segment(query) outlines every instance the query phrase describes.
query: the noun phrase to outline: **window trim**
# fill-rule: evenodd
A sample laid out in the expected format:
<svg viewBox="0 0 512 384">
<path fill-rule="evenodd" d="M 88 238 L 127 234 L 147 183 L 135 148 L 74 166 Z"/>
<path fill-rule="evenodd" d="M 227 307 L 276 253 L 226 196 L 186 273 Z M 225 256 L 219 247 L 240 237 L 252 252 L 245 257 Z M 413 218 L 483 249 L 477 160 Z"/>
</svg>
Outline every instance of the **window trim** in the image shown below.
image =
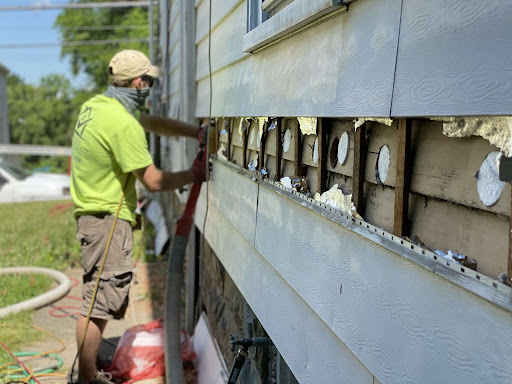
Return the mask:
<svg viewBox="0 0 512 384">
<path fill-rule="evenodd" d="M 336 14 L 342 13 L 347 11 L 346 3 L 351 2 L 344 0 L 319 0 L 315 1 L 309 0 L 295 0 L 266 21 L 253 29 L 242 37 L 242 48 L 244 52 L 249 53 L 253 52 L 278 40 L 291 35 L 303 29 L 311 26 L 325 17 L 330 17 Z"/>
<path fill-rule="evenodd" d="M 261 9 L 265 12 L 269 14 L 274 14 L 275 12 L 274 11 L 278 10 L 291 3 L 294 0 L 264 0 L 262 4 L 261 5 Z"/>
</svg>

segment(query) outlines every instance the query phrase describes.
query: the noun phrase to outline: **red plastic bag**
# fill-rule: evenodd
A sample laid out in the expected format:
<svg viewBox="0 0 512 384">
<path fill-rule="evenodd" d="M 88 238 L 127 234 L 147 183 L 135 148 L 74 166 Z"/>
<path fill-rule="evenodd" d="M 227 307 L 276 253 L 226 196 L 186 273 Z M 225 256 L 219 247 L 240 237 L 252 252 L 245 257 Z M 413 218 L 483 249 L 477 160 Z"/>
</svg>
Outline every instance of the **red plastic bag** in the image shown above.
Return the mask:
<svg viewBox="0 0 512 384">
<path fill-rule="evenodd" d="M 164 333 L 163 322 L 162 318 L 155 321 L 134 326 L 126 330 L 123 334 L 116 349 L 111 365 L 106 370 L 112 374 L 112 378 L 116 380 L 130 380 L 134 381 L 165 376 Z M 190 337 L 186 332 L 182 330 L 180 335 L 182 355 L 183 361 L 192 360 L 196 358 Z"/>
</svg>

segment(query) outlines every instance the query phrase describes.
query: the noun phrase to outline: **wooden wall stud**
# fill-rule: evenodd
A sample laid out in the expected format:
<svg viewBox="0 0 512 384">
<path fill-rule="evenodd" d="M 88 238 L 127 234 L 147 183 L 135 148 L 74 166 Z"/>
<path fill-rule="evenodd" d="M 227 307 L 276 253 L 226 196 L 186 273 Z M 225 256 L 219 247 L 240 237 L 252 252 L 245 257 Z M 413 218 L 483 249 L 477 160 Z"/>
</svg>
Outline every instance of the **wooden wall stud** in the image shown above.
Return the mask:
<svg viewBox="0 0 512 384">
<path fill-rule="evenodd" d="M 355 131 L 354 150 L 353 184 L 353 200 L 356 210 L 359 215 L 363 216 L 364 212 L 364 186 L 367 150 L 366 127 L 366 122 Z"/>
<path fill-rule="evenodd" d="M 398 123 L 398 138 L 396 172 L 395 192 L 394 215 L 394 223 L 393 234 L 400 237 L 408 235 L 408 217 L 409 197 L 411 178 L 411 141 L 412 119 L 400 119 Z"/>
<path fill-rule="evenodd" d="M 322 118 L 317 118 L 317 129 L 318 151 L 318 161 L 317 165 L 318 183 L 318 190 L 317 192 L 321 194 L 326 191 L 327 183 L 327 150 L 328 152 L 327 143 L 327 132 L 326 121 Z"/>
</svg>

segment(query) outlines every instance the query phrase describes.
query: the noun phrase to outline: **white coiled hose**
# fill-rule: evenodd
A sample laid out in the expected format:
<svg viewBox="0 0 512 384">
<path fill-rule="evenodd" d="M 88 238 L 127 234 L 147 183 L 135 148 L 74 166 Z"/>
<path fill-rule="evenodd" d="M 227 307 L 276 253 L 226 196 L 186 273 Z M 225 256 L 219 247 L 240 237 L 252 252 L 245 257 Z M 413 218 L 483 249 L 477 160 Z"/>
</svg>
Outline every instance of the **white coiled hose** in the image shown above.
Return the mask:
<svg viewBox="0 0 512 384">
<path fill-rule="evenodd" d="M 71 290 L 71 284 L 69 278 L 61 272 L 52 269 L 40 267 L 13 267 L 9 268 L 0 268 L 0 274 L 43 274 L 51 277 L 59 283 L 57 287 L 45 293 L 35 297 L 0 309 L 0 319 L 12 314 L 25 310 L 37 309 L 58 300 L 66 295 Z"/>
</svg>

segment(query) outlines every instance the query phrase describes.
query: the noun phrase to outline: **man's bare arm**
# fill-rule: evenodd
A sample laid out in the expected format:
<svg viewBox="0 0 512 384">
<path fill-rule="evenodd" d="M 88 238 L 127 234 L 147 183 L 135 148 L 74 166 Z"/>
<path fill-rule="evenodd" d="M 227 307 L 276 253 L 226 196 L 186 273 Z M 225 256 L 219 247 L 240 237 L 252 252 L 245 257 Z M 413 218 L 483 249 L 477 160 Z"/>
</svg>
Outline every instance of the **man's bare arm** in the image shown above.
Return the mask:
<svg viewBox="0 0 512 384">
<path fill-rule="evenodd" d="M 169 190 L 173 190 L 194 182 L 196 178 L 195 173 L 191 170 L 182 171 L 173 173 L 160 170 L 153 164 L 145 168 L 138 169 L 133 171 L 138 180 L 143 184 L 148 191 L 153 192 Z"/>
<path fill-rule="evenodd" d="M 159 135 L 168 136 L 183 136 L 197 138 L 198 132 L 198 127 L 190 124 L 173 119 L 141 113 L 140 119 L 139 121 L 145 130 Z"/>
</svg>

